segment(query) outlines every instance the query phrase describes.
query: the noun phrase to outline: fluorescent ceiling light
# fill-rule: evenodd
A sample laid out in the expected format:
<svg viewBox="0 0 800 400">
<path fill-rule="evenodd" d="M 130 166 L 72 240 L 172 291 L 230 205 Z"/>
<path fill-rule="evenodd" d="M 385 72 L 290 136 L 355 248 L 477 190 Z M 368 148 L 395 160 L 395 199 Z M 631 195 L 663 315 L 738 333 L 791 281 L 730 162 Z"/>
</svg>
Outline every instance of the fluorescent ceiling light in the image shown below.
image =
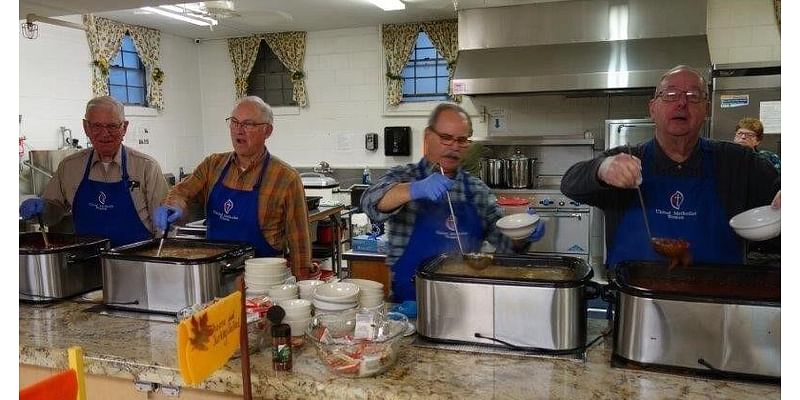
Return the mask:
<svg viewBox="0 0 800 400">
<path fill-rule="evenodd" d="M 218 24 L 217 20 L 207 16 L 194 14 L 195 13 L 186 12 L 178 7 L 174 6 L 161 6 L 157 7 L 143 7 L 140 9 L 155 13 L 163 16 L 201 26 L 213 26 Z"/>
<path fill-rule="evenodd" d="M 386 11 L 395 10 L 401 10 L 405 9 L 405 4 L 399 0 L 367 0 L 372 4 Z"/>
</svg>

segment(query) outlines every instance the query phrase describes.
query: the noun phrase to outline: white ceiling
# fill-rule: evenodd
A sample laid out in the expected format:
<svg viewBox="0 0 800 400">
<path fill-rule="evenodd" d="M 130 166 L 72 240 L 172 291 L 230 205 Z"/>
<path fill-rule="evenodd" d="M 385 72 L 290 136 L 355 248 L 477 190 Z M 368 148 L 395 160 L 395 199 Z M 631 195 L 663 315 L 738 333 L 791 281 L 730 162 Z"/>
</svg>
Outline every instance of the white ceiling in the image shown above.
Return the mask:
<svg viewBox="0 0 800 400">
<path fill-rule="evenodd" d="M 142 11 L 139 7 L 190 2 L 189 0 L 20 0 L 19 7 L 20 20 L 30 13 L 45 17 L 53 17 L 89 13 L 126 23 L 154 28 L 166 33 L 184 37 L 200 39 L 222 38 L 256 33 L 298 30 L 310 31 L 380 25 L 386 23 L 399 23 L 456 17 L 455 6 L 461 9 L 491 7 L 550 1 L 554 0 L 404 0 L 406 10 L 384 11 L 365 0 L 234 0 L 234 9 L 242 16 L 223 18 L 213 30 Z"/>
</svg>

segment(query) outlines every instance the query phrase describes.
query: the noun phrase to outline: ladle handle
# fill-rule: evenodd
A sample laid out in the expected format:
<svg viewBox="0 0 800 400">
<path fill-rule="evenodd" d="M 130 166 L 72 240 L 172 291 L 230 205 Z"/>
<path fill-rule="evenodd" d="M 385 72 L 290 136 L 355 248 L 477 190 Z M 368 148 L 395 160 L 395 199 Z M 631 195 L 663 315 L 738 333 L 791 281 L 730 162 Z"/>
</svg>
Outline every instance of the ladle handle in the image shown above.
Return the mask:
<svg viewBox="0 0 800 400">
<path fill-rule="evenodd" d="M 461 242 L 460 237 L 459 231 L 457 225 L 456 218 L 449 191 L 447 191 L 446 194 L 452 220 L 453 220 L 453 227 L 456 235 L 456 239 L 459 247 L 460 252 L 463 257 L 464 254 L 464 250 Z M 439 164 L 439 168 L 442 175 L 446 176 L 444 172 L 443 167 Z"/>
<path fill-rule="evenodd" d="M 37 215 L 40 228 L 40 229 L 45 247 L 46 248 L 50 248 L 50 245 L 46 231 L 46 227 L 44 223 L 43 218 L 41 214 Z"/>
<path fill-rule="evenodd" d="M 640 184 L 636 186 L 637 192 L 642 211 L 644 223 L 647 231 L 648 237 L 651 241 L 653 237 L 650 229 L 647 215 L 647 211 L 644 202 L 642 193 L 640 188 Z M 628 155 L 633 158 L 630 147 L 630 143 L 626 145 Z"/>
</svg>

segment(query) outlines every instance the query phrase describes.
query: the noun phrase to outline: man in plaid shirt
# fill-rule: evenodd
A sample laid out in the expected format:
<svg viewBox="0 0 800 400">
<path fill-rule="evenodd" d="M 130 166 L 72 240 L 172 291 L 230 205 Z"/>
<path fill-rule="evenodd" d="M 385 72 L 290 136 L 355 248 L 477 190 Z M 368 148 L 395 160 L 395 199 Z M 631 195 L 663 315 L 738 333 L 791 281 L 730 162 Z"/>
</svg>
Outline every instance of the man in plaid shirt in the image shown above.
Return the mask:
<svg viewBox="0 0 800 400">
<path fill-rule="evenodd" d="M 164 230 L 183 215 L 189 201 L 199 201 L 205 204 L 208 240 L 240 241 L 252 244 L 256 257 L 283 257 L 288 253 L 288 263 L 294 275 L 301 279 L 305 279 L 312 275 L 311 250 L 305 194 L 299 173 L 287 163 L 270 153 L 264 144 L 273 132 L 273 114 L 271 109 L 260 97 L 248 96 L 238 100 L 230 116 L 226 120 L 229 127 L 233 152 L 211 154 L 199 165 L 189 177 L 171 189 L 163 203 L 156 211 L 154 221 L 159 230 Z"/>
<path fill-rule="evenodd" d="M 466 253 L 479 251 L 484 239 L 494 245 L 498 252 L 508 253 L 517 250 L 510 240 L 495 229 L 495 222 L 503 216 L 494 196 L 482 181 L 466 172 L 462 167 L 463 156 L 471 143 L 472 123 L 467 113 L 459 105 L 444 103 L 436 107 L 430 116 L 424 135 L 424 156 L 418 163 L 395 167 L 363 193 L 361 207 L 375 224 L 389 220 L 388 238 L 390 247 L 387 262 L 392 271 L 392 292 L 394 302 L 412 301 L 416 299 L 413 278 L 417 269 L 426 259 L 444 253 L 459 251 L 455 231 L 456 226 Z M 540 222 L 528 241 L 538 241 L 544 234 L 544 224 Z M 451 197 L 457 222 L 454 227 L 446 197 L 448 191 Z"/>
</svg>

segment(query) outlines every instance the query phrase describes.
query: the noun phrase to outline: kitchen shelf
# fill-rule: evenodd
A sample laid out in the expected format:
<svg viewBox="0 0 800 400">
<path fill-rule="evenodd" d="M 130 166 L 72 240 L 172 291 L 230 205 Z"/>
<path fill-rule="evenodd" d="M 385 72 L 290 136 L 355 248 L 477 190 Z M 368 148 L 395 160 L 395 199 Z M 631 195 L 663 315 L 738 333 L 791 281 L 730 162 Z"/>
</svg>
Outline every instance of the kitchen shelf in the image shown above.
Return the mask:
<svg viewBox="0 0 800 400">
<path fill-rule="evenodd" d="M 596 143 L 594 138 L 589 138 L 570 136 L 496 136 L 494 137 L 483 137 L 473 138 L 473 142 L 488 145 L 522 145 L 543 146 L 547 145 L 551 146 L 558 145 L 574 146 L 581 145 L 592 146 Z"/>
</svg>

